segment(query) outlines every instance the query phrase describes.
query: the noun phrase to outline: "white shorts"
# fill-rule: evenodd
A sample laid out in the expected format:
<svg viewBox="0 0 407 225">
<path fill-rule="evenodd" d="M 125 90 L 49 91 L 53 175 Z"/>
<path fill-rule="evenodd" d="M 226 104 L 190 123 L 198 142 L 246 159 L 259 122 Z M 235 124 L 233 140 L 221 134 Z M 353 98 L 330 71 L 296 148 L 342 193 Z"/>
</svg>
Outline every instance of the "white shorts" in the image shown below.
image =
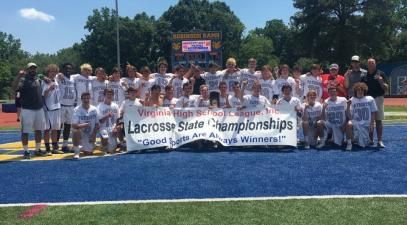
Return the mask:
<svg viewBox="0 0 407 225">
<path fill-rule="evenodd" d="M 62 106 L 61 109 L 61 124 L 71 124 L 74 108 L 74 106 Z"/>
<path fill-rule="evenodd" d="M 79 147 L 81 151 L 88 152 L 93 152 L 93 151 L 95 147 L 95 142 L 90 142 L 90 135 L 81 131 L 81 138 Z"/>
<path fill-rule="evenodd" d="M 57 110 L 49 111 L 45 111 L 45 116 L 47 124 L 46 130 L 60 130 L 61 128 L 61 110 L 59 109 Z"/>
<path fill-rule="evenodd" d="M 46 128 L 46 124 L 44 111 L 42 108 L 37 110 L 26 109 L 22 108 L 21 111 L 20 117 L 22 133 L 28 133 L 39 130 L 43 132 Z"/>
<path fill-rule="evenodd" d="M 107 151 L 114 151 L 117 147 L 118 142 L 117 141 L 117 135 L 113 134 L 113 133 L 108 131 L 105 129 L 101 129 L 99 135 L 100 133 L 100 137 L 104 139 L 107 139 L 108 142 Z"/>
<path fill-rule="evenodd" d="M 308 142 L 308 144 L 312 145 L 313 146 L 317 144 L 317 138 L 315 136 L 317 132 L 317 129 L 316 124 L 310 124 L 308 132 L 308 140 L 304 140 Z"/>
<path fill-rule="evenodd" d="M 369 125 L 364 125 L 360 124 L 356 121 L 352 121 L 353 129 L 353 140 L 356 141 L 357 141 L 358 145 L 362 147 L 366 147 L 369 143 L 370 142 L 369 133 Z"/>
<path fill-rule="evenodd" d="M 332 135 L 334 143 L 341 146 L 344 138 L 344 133 L 341 126 L 338 127 L 337 125 L 329 123 L 330 122 L 325 122 L 325 127 L 327 132 L 325 132 L 324 137 L 325 141 L 326 140 L 328 133 L 332 133 Z"/>
</svg>

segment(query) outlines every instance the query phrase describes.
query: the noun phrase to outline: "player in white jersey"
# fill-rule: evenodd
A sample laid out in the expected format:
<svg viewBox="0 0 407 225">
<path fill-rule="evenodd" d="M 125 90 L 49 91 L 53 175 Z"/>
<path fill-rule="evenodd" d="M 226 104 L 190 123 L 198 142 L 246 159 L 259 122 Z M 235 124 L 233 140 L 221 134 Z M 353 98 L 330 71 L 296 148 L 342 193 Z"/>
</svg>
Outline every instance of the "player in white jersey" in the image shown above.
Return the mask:
<svg viewBox="0 0 407 225">
<path fill-rule="evenodd" d="M 218 65 L 214 63 L 210 63 L 208 69 L 209 67 L 209 71 L 202 74 L 201 73 L 201 77 L 205 80 L 206 85 L 208 85 L 208 90 L 210 95 L 214 95 L 211 93 L 218 93 L 220 92 L 218 86 L 219 88 L 219 83 L 222 81 L 223 77 L 221 72 L 219 71 L 218 70 L 219 66 Z"/>
<path fill-rule="evenodd" d="M 293 96 L 299 98 L 301 101 L 301 99 L 303 95 L 301 87 L 302 86 L 300 77 L 302 74 L 302 68 L 300 66 L 296 65 L 293 68 L 292 75 L 293 79 L 294 79 L 296 84 L 294 89 L 293 90 Z"/>
<path fill-rule="evenodd" d="M 106 88 L 107 87 L 106 74 L 104 69 L 100 67 L 99 67 L 95 69 L 95 71 L 96 79 L 93 79 L 91 82 L 91 86 L 92 90 L 91 94 L 92 98 L 91 103 L 92 105 L 96 106 L 100 103 L 104 101 L 104 91 Z"/>
<path fill-rule="evenodd" d="M 56 74 L 59 72 L 59 68 L 56 64 L 51 64 L 47 66 L 46 73 L 49 82 L 42 82 L 42 94 L 44 102 L 45 120 L 46 118 L 47 128 L 44 132 L 44 139 L 47 155 L 58 154 L 64 153 L 61 151 L 59 151 L 58 142 L 58 132 L 61 127 L 61 106 L 60 99 L 59 86 L 55 79 Z M 50 140 L 50 134 L 51 132 L 52 149 L 52 153 L 51 150 L 49 140 Z"/>
<path fill-rule="evenodd" d="M 253 84 L 257 81 L 258 81 L 261 76 L 261 72 L 260 71 L 256 71 L 257 63 L 256 59 L 252 58 L 251 57 L 248 61 L 248 68 L 241 69 L 240 72 L 241 74 L 240 81 L 243 85 L 243 81 L 246 81 L 247 83 L 246 89 L 244 90 L 244 94 L 247 95 L 248 95 L 252 94 L 253 86 Z"/>
<path fill-rule="evenodd" d="M 194 106 L 196 95 L 191 95 L 192 91 L 192 84 L 190 83 L 185 83 L 183 86 L 183 96 L 180 97 L 177 102 L 175 107 L 177 108 L 181 108 L 194 107 Z"/>
<path fill-rule="evenodd" d="M 174 89 L 172 85 L 167 85 L 165 88 L 165 93 L 163 103 L 163 107 L 167 107 L 174 108 L 178 100 L 177 98 L 174 98 Z"/>
<path fill-rule="evenodd" d="M 230 104 L 229 103 L 229 96 L 227 92 L 227 87 L 226 82 L 222 81 L 219 84 L 219 91 L 220 89 L 219 99 L 211 100 L 211 106 L 213 106 L 219 108 L 231 108 Z"/>
<path fill-rule="evenodd" d="M 82 93 L 86 92 L 90 93 L 92 89 L 91 87 L 91 83 L 92 77 L 91 77 L 93 70 L 90 64 L 82 64 L 80 67 L 80 74 L 71 75 L 71 79 L 73 80 L 76 92 L 77 99 L 76 100 L 76 104 L 80 104 L 80 99 L 78 99 L 82 94 Z"/>
<path fill-rule="evenodd" d="M 307 93 L 311 90 L 315 90 L 317 94 L 317 97 L 316 101 L 321 101 L 322 94 L 323 90 L 322 83 L 322 79 L 320 75 L 321 71 L 320 66 L 317 64 L 313 64 L 311 67 L 311 73 L 304 74 L 300 76 L 302 89 L 303 91 L 303 98 L 306 97 Z"/>
<path fill-rule="evenodd" d="M 195 107 L 208 107 L 210 106 L 209 95 L 208 86 L 204 84 L 200 86 L 200 95 L 195 99 L 194 104 Z"/>
<path fill-rule="evenodd" d="M 262 67 L 261 75 L 261 79 L 259 79 L 259 81 L 261 85 L 261 94 L 274 104 L 276 100 L 273 99 L 274 92 L 273 91 L 274 87 L 272 86 L 276 85 L 273 83 L 275 82 L 273 78 L 272 73 L 270 66 L 266 65 Z"/>
<path fill-rule="evenodd" d="M 236 81 L 232 84 L 234 86 L 232 86 L 234 93 L 231 95 L 229 95 L 228 100 L 229 103 L 232 108 L 237 108 L 239 109 L 243 107 L 243 101 L 244 103 L 243 94 L 244 96 L 242 89 L 241 91 L 240 82 Z"/>
<path fill-rule="evenodd" d="M 233 85 L 235 81 L 240 82 L 241 75 L 239 70 L 236 67 L 236 60 L 233 58 L 229 58 L 226 62 L 226 69 L 221 72 L 223 79 L 227 84 L 228 88 L 228 94 L 233 94 Z"/>
<path fill-rule="evenodd" d="M 113 102 L 113 98 L 114 92 L 112 89 L 107 88 L 104 92 L 104 97 L 105 95 L 104 101 L 97 106 L 98 114 L 98 118 L 100 126 L 100 130 L 99 133 L 101 138 L 102 150 L 105 153 L 114 153 L 117 147 L 118 127 L 116 127 L 117 121 L 119 117 L 119 106 Z"/>
<path fill-rule="evenodd" d="M 189 82 L 187 78 L 184 77 L 185 71 L 184 67 L 181 65 L 177 65 L 175 69 L 175 74 L 171 79 L 169 83 L 170 83 L 173 88 L 173 97 L 178 98 L 182 96 L 182 85 Z M 168 86 L 167 84 L 166 88 Z"/>
<path fill-rule="evenodd" d="M 151 72 L 148 66 L 143 66 L 140 71 L 142 75 L 136 82 L 136 87 L 134 87 L 138 90 L 137 97 L 140 99 L 145 99 L 146 96 L 149 92 L 154 80 L 151 78 L 150 77 Z"/>
<path fill-rule="evenodd" d="M 86 154 L 92 154 L 94 147 L 95 147 L 96 135 L 99 129 L 99 125 L 97 109 L 95 106 L 90 105 L 90 92 L 84 92 L 81 96 L 81 104 L 74 109 L 72 121 L 73 135 L 73 139 L 74 159 L 79 159 L 80 151 L 82 151 Z"/>
<path fill-rule="evenodd" d="M 72 78 L 71 80 L 71 75 L 73 71 L 73 65 L 69 63 L 65 63 L 62 67 L 62 73 L 58 74 L 56 79 L 59 86 L 60 93 L 61 113 L 61 124 L 63 124 L 63 142 L 62 151 L 66 153 L 70 151 L 68 147 L 68 140 L 70 135 L 71 129 L 71 124 L 75 102 L 77 97 L 74 82 Z M 58 136 L 57 140 L 59 140 L 60 132 L 58 132 Z"/>
<path fill-rule="evenodd" d="M 252 94 L 246 95 L 244 95 L 243 100 L 243 106 L 246 108 L 261 108 L 270 107 L 271 105 L 267 98 L 264 96 L 260 95 L 261 91 L 261 84 L 257 81 L 256 80 L 252 86 Z M 243 89 L 244 91 L 247 85 L 248 85 L 248 81 L 243 81 Z"/>
<path fill-rule="evenodd" d="M 168 64 L 165 60 L 161 60 L 158 64 L 158 73 L 155 73 L 150 75 L 153 79 L 152 83 L 153 85 L 155 84 L 160 86 L 161 90 L 161 94 L 164 94 L 165 88 L 169 83 L 174 74 L 170 73 L 167 73 Z"/>
<path fill-rule="evenodd" d="M 112 70 L 112 74 L 111 78 L 107 83 L 107 88 L 111 89 L 114 91 L 113 102 L 117 104 L 121 104 L 125 99 L 126 92 L 126 88 L 123 82 L 124 81 L 121 81 L 120 69 L 116 67 L 115 66 Z"/>
<path fill-rule="evenodd" d="M 322 104 L 316 101 L 317 95 L 316 90 L 310 90 L 307 94 L 305 101 L 302 106 L 303 111 L 302 120 L 302 125 L 304 136 L 304 148 L 309 150 L 310 145 L 315 146 L 317 142 L 318 137 L 322 138 L 322 132 L 324 128 L 324 125 L 321 120 L 322 110 Z"/>
<path fill-rule="evenodd" d="M 369 131 L 372 131 L 374 128 L 374 121 L 376 116 L 377 108 L 376 103 L 373 97 L 366 95 L 368 88 L 366 84 L 361 82 L 359 82 L 353 85 L 354 94 L 350 101 L 348 109 L 349 116 L 350 120 L 348 121 L 347 128 L 347 143 L 346 150 L 352 150 L 352 140 L 357 141 L 358 145 L 362 147 L 366 147 L 368 145 L 373 145 L 373 140 L 369 136 Z"/>
<path fill-rule="evenodd" d="M 323 106 L 322 120 L 325 126 L 324 134 L 321 140 L 320 144 L 317 145 L 317 148 L 321 148 L 325 146 L 326 139 L 328 133 L 332 133 L 333 143 L 341 147 L 344 139 L 344 134 L 346 127 L 347 121 L 346 112 L 347 106 L 347 102 L 346 98 L 337 96 L 337 87 L 332 86 L 328 90 L 329 97 L 324 101 Z"/>
<path fill-rule="evenodd" d="M 122 77 L 121 80 L 122 83 L 125 88 L 126 92 L 127 90 L 127 89 L 131 87 L 136 88 L 137 88 L 137 86 L 136 84 L 139 78 L 137 78 L 143 76 L 139 73 L 137 71 L 136 67 L 132 65 L 128 64 L 126 67 L 126 71 L 127 77 Z"/>
<path fill-rule="evenodd" d="M 275 83 L 273 93 L 274 95 L 278 95 L 278 98 L 282 98 L 283 97 L 283 93 L 281 91 L 283 86 L 287 84 L 291 86 L 291 87 L 293 91 L 296 87 L 296 83 L 295 80 L 291 77 L 289 75 L 289 66 L 285 64 L 279 67 L 279 76 L 275 81 Z"/>
</svg>

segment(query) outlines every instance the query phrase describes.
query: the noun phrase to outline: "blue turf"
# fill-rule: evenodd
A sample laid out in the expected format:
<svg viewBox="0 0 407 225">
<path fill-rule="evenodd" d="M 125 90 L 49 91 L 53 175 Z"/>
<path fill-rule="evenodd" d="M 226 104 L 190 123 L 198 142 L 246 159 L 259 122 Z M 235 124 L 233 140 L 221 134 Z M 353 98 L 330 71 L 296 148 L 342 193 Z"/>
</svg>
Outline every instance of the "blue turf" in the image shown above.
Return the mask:
<svg viewBox="0 0 407 225">
<path fill-rule="evenodd" d="M 12 162 L 0 163 L 0 203 L 57 202 L 82 201 L 166 199 L 197 198 L 242 197 L 276 196 L 366 194 L 407 194 L 407 151 L 405 147 L 407 140 L 407 126 L 385 126 L 386 150 L 368 149 L 350 152 L 338 150 L 297 150 L 280 152 L 257 148 L 256 153 L 248 149 L 216 151 L 209 150 L 205 152 L 177 151 L 169 153 L 158 153 L 130 154 L 118 156 L 79 160 L 79 161 L 68 160 L 25 162 Z"/>
</svg>

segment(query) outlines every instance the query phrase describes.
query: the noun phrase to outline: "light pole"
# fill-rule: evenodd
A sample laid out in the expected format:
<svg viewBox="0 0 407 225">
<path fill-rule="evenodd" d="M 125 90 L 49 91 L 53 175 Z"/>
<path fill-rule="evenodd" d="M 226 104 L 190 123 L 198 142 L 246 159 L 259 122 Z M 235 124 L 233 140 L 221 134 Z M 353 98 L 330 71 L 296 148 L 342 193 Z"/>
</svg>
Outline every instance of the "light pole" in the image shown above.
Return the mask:
<svg viewBox="0 0 407 225">
<path fill-rule="evenodd" d="M 118 4 L 118 0 L 115 0 L 116 12 L 116 37 L 117 45 L 116 43 L 117 47 L 117 65 L 120 69 L 120 49 L 119 32 L 119 17 Z"/>
</svg>

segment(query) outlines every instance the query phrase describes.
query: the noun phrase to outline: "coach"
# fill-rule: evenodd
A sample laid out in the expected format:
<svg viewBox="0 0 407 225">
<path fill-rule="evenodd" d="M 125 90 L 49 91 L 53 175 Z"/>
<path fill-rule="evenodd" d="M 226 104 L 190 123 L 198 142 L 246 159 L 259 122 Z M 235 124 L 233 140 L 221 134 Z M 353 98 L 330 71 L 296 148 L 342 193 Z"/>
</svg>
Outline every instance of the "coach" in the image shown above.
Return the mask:
<svg viewBox="0 0 407 225">
<path fill-rule="evenodd" d="M 29 133 L 35 130 L 35 146 L 37 155 L 41 155 L 45 154 L 40 150 L 41 141 L 42 137 L 42 131 L 45 130 L 45 116 L 43 108 L 43 104 L 41 84 L 41 80 L 37 76 L 37 65 L 34 63 L 28 63 L 26 67 L 26 73 L 20 73 L 17 78 L 13 84 L 13 90 L 19 90 L 20 92 L 21 104 L 22 108 L 20 117 L 21 123 L 21 128 L 22 132 L 21 139 L 24 150 L 24 158 L 29 159 L 31 155 L 28 149 L 28 137 Z"/>
<path fill-rule="evenodd" d="M 368 61 L 367 74 L 364 76 L 362 76 L 362 82 L 366 83 L 368 87 L 367 95 L 372 96 L 375 100 L 378 110 L 376 114 L 376 129 L 378 144 L 377 142 L 377 147 L 383 148 L 385 147 L 382 141 L 383 126 L 382 121 L 384 118 L 384 95 L 388 88 L 388 83 L 386 75 L 381 71 L 377 69 L 375 59 L 369 57 Z M 370 131 L 370 140 L 373 140 L 373 131 Z"/>
</svg>

